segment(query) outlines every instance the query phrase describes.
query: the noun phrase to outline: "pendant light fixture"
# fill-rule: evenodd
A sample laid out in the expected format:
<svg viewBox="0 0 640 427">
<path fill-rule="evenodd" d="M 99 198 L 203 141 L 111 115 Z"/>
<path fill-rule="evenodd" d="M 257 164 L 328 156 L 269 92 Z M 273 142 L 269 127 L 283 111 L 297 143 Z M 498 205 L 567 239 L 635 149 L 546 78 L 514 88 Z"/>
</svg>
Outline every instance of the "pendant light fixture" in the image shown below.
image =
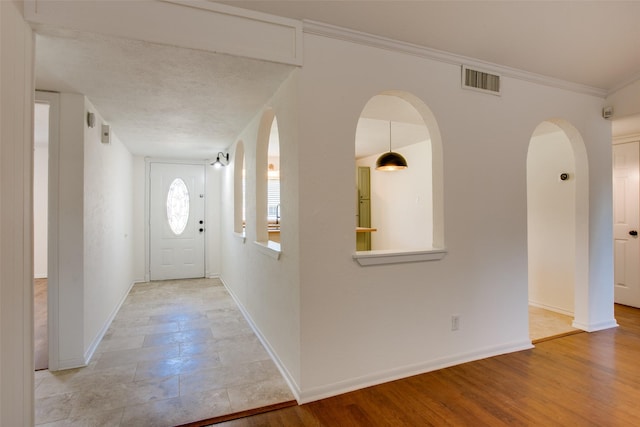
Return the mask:
<svg viewBox="0 0 640 427">
<path fill-rule="evenodd" d="M 392 151 L 391 146 L 391 120 L 389 123 L 389 152 L 384 153 L 377 159 L 376 164 L 376 169 L 383 171 L 395 171 L 405 169 L 408 167 L 406 159 L 400 154 Z"/>
</svg>

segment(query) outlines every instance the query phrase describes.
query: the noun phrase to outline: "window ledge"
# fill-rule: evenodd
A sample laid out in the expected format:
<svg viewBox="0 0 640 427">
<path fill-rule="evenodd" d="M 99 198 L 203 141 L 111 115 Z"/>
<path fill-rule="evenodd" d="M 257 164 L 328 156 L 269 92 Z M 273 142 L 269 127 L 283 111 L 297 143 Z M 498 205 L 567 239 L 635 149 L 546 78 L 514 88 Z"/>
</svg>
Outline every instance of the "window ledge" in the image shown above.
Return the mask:
<svg viewBox="0 0 640 427">
<path fill-rule="evenodd" d="M 244 231 L 242 232 L 234 232 L 233 235 L 237 238 L 243 241 L 241 242 L 244 243 L 246 242 L 246 236 Z"/>
<path fill-rule="evenodd" d="M 279 260 L 281 253 L 281 244 L 271 241 L 265 242 L 261 242 L 255 241 L 254 243 L 260 252 L 274 259 Z"/>
<path fill-rule="evenodd" d="M 429 249 L 425 250 L 405 250 L 407 251 L 396 250 L 357 251 L 352 257 L 362 266 L 403 263 L 416 262 L 435 261 L 443 259 L 447 253 L 447 249 Z"/>
</svg>

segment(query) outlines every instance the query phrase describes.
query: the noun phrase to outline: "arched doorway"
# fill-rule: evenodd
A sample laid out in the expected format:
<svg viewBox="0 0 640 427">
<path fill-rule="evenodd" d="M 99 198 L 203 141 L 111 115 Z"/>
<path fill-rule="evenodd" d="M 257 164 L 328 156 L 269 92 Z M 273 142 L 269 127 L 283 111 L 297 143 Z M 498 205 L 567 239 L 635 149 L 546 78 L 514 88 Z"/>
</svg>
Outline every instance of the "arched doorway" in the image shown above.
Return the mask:
<svg viewBox="0 0 640 427">
<path fill-rule="evenodd" d="M 530 328 L 533 341 L 572 332 L 585 322 L 588 309 L 586 302 L 588 282 L 588 167 L 584 143 L 576 129 L 564 120 L 547 120 L 537 126 L 531 137 L 527 157 L 527 199 L 529 300 L 530 312 Z"/>
</svg>

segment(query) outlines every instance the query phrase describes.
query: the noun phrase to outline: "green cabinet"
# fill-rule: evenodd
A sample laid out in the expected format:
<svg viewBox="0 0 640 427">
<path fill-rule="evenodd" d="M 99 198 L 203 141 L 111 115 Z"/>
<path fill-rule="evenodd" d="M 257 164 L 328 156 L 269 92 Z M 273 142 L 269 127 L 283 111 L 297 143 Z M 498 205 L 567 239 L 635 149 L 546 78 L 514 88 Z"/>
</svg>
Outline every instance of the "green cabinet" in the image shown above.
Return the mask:
<svg viewBox="0 0 640 427">
<path fill-rule="evenodd" d="M 371 227 L 371 212 L 370 189 L 370 167 L 358 167 L 357 175 L 358 195 L 358 227 Z M 356 232 L 356 251 L 362 251 L 371 250 L 371 232 Z"/>
</svg>

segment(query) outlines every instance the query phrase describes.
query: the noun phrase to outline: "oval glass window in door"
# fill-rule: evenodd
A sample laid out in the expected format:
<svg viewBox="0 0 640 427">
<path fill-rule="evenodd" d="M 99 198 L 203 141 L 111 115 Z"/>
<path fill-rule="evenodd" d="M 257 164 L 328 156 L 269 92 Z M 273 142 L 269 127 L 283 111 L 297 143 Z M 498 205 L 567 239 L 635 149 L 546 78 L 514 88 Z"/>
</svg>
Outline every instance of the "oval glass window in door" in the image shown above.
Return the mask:
<svg viewBox="0 0 640 427">
<path fill-rule="evenodd" d="M 188 222 L 189 216 L 189 210 L 190 200 L 188 188 L 183 180 L 176 177 L 169 187 L 166 204 L 167 210 L 167 220 L 170 228 L 175 235 L 179 235 L 183 233 Z"/>
</svg>

